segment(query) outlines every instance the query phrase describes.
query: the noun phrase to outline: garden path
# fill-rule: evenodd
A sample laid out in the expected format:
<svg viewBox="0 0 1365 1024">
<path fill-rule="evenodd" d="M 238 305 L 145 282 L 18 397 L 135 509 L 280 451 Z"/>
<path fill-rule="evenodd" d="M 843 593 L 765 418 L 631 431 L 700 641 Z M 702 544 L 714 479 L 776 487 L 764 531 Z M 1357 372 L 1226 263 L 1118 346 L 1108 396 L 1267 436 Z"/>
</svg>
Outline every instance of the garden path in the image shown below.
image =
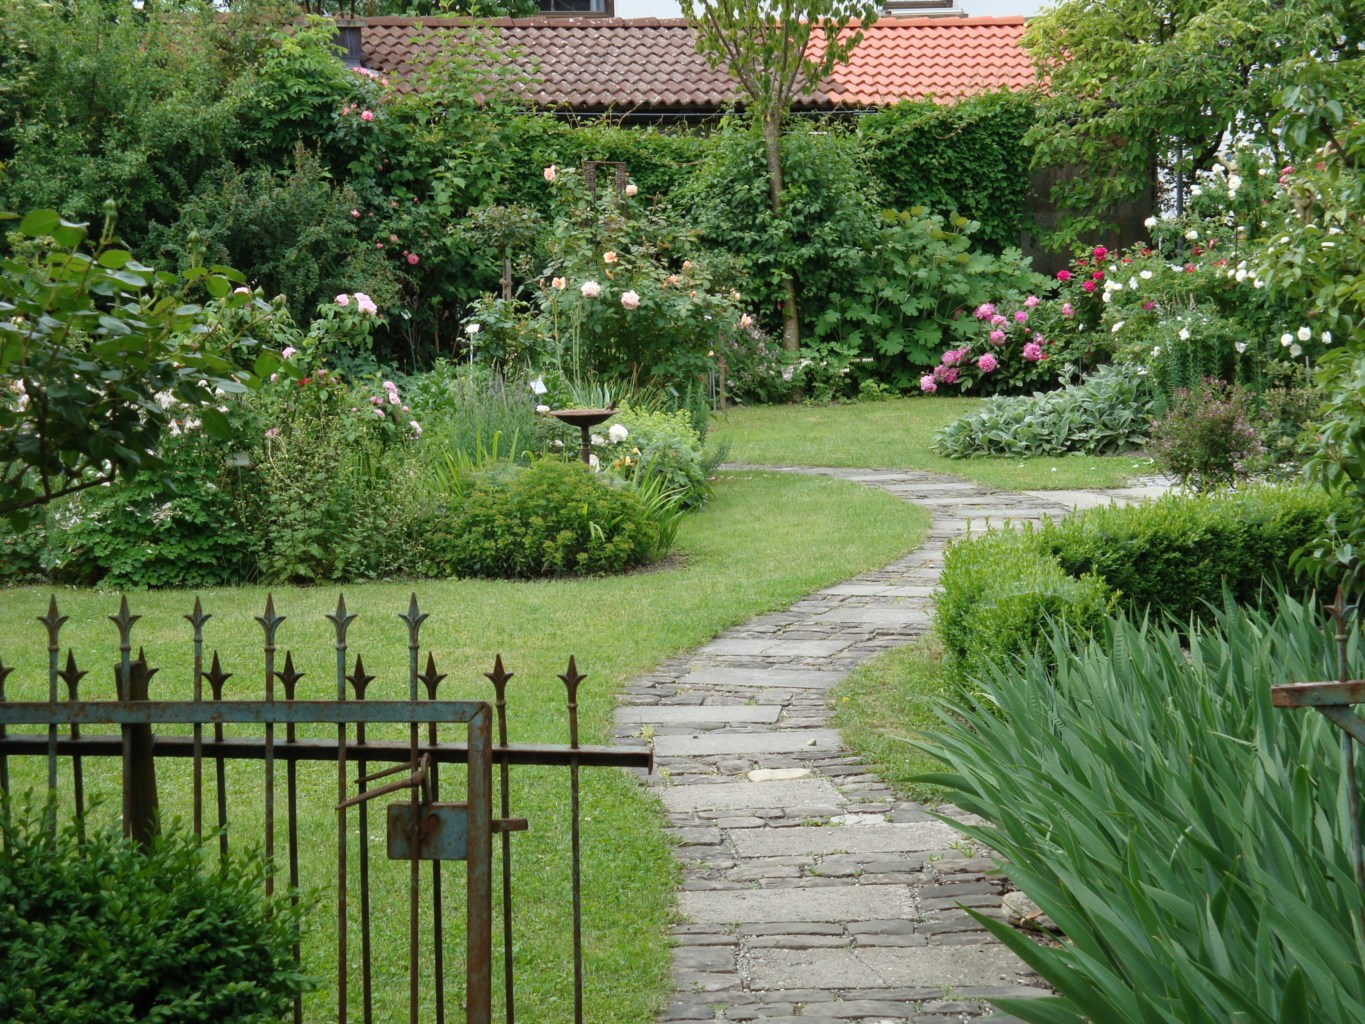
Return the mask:
<svg viewBox="0 0 1365 1024">
<path fill-rule="evenodd" d="M 659 789 L 684 875 L 673 955 L 674 995 L 660 1021 L 771 1024 L 846 1024 L 851 1021 L 947 1024 L 989 1013 L 988 996 L 1043 994 L 1039 979 L 960 908 L 966 906 L 1001 916 L 1002 881 L 960 835 L 920 804 L 900 799 L 844 746 L 828 722 L 827 691 L 860 662 L 923 635 L 930 621 L 932 595 L 948 540 L 1007 519 L 1022 522 L 1114 501 L 1139 501 L 1160 489 L 1013 493 L 931 473 L 795 467 L 729 467 L 819 474 L 876 486 L 933 511 L 932 525 L 921 548 L 890 565 L 810 595 L 786 610 L 749 620 L 629 683 L 616 716 L 619 738 L 653 735 L 658 769 L 649 781 Z M 950 805 L 938 813 L 966 817 Z"/>
</svg>

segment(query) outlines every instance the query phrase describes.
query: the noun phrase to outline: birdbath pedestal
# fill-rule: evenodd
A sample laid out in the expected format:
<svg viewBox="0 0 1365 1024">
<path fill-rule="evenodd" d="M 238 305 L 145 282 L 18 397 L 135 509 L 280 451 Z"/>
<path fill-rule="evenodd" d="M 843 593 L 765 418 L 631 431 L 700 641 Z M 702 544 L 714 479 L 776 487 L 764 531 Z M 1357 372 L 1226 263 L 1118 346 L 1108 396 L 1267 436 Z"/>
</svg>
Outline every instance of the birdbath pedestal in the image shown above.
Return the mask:
<svg viewBox="0 0 1365 1024">
<path fill-rule="evenodd" d="M 586 464 L 590 464 L 591 448 L 590 432 L 592 427 L 596 426 L 615 415 L 618 410 L 613 408 L 610 409 L 572 409 L 551 411 L 549 414 L 572 426 L 577 426 L 581 431 L 581 459 Z"/>
</svg>

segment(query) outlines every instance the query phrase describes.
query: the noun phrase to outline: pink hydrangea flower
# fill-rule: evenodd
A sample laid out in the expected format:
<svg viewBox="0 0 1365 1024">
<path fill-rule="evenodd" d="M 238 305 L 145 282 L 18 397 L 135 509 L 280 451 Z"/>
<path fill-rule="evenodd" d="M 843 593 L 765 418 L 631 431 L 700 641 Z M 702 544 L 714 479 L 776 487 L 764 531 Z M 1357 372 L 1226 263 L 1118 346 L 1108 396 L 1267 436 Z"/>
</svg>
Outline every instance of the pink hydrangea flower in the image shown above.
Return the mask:
<svg viewBox="0 0 1365 1024">
<path fill-rule="evenodd" d="M 1043 354 L 1041 346 L 1035 342 L 1029 342 L 1024 345 L 1022 351 L 1022 355 L 1025 360 L 1032 362 L 1036 362 L 1040 360 Z"/>
<path fill-rule="evenodd" d="M 949 384 L 954 384 L 958 382 L 958 371 L 956 367 L 947 367 L 941 376 L 942 382 Z"/>
<path fill-rule="evenodd" d="M 1022 324 L 1027 322 L 1029 314 L 1024 310 L 1019 310 L 1014 313 L 1014 319 L 1016 323 Z"/>
<path fill-rule="evenodd" d="M 977 307 L 973 315 L 980 320 L 985 320 L 990 318 L 995 315 L 995 307 L 990 303 L 985 303 Z"/>
<path fill-rule="evenodd" d="M 991 343 L 998 345 L 1003 343 L 1006 338 L 1006 334 L 1004 331 L 997 329 L 998 330 L 991 331 L 988 337 Z"/>
<path fill-rule="evenodd" d="M 414 420 L 415 421 L 409 421 L 409 426 L 413 431 L 415 437 L 420 438 L 422 435 L 422 429 L 418 422 Z"/>
<path fill-rule="evenodd" d="M 937 384 L 931 374 L 926 374 L 920 378 L 920 387 L 922 392 L 929 393 L 937 392 Z"/>
<path fill-rule="evenodd" d="M 991 353 L 985 353 L 977 359 L 977 365 L 982 373 L 991 373 L 997 368 L 998 364 L 997 359 Z"/>
</svg>

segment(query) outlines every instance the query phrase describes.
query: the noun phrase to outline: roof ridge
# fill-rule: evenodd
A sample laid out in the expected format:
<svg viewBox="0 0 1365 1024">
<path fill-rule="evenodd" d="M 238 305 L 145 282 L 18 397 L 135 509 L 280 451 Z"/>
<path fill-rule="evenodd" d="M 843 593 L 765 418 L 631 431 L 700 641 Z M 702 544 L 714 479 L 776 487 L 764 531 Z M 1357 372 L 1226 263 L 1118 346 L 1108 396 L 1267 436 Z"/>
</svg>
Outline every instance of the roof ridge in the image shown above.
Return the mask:
<svg viewBox="0 0 1365 1024">
<path fill-rule="evenodd" d="M 378 16 L 364 18 L 335 20 L 353 24 L 359 22 L 371 27 L 466 27 L 470 26 L 579 28 L 688 27 L 686 18 L 610 18 L 591 16 L 576 17 L 566 16 L 515 18 L 486 18 L 442 16 L 407 17 L 393 16 Z M 975 27 L 984 25 L 1017 26 L 1025 24 L 1025 16 L 988 16 L 953 18 L 933 17 L 908 17 L 886 16 L 874 22 L 869 29 L 930 27 L 939 28 Z M 849 22 L 850 27 L 859 28 L 862 24 L 857 18 Z"/>
</svg>

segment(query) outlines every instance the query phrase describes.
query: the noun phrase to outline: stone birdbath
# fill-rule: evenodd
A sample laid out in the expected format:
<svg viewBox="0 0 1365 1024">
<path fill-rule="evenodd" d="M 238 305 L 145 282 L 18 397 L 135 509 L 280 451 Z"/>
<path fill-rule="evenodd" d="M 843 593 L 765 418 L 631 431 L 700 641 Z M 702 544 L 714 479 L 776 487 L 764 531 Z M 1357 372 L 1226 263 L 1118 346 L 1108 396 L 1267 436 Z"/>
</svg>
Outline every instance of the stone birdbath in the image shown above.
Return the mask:
<svg viewBox="0 0 1365 1024">
<path fill-rule="evenodd" d="M 591 448 L 591 428 L 600 424 L 615 415 L 618 410 L 614 407 L 606 409 L 571 409 L 550 411 L 548 415 L 555 417 L 572 426 L 577 426 L 581 431 L 581 458 L 584 464 L 590 464 Z"/>
</svg>

